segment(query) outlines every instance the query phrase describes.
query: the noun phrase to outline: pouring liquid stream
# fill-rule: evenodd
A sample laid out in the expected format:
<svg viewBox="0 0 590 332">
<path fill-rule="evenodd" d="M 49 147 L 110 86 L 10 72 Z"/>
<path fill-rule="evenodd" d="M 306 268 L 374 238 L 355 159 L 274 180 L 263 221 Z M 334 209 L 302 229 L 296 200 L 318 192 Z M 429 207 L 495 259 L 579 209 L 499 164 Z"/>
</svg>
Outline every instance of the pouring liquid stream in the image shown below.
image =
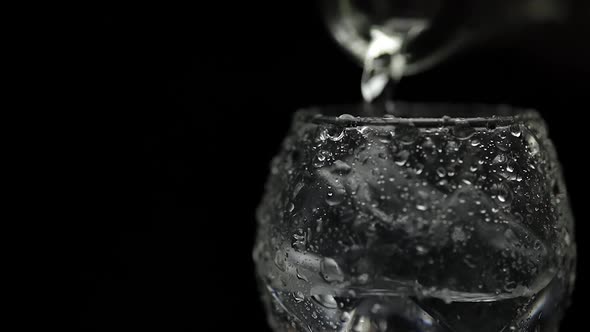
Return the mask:
<svg viewBox="0 0 590 332">
<path fill-rule="evenodd" d="M 370 32 L 371 41 L 365 57 L 364 66 L 361 82 L 361 89 L 362 95 L 371 115 L 377 116 L 387 114 L 392 106 L 392 102 L 396 87 L 404 75 L 408 63 L 411 59 L 411 55 L 408 51 L 408 44 L 423 31 L 428 27 L 426 19 L 400 18 L 394 18 L 385 25 L 372 28 Z"/>
</svg>

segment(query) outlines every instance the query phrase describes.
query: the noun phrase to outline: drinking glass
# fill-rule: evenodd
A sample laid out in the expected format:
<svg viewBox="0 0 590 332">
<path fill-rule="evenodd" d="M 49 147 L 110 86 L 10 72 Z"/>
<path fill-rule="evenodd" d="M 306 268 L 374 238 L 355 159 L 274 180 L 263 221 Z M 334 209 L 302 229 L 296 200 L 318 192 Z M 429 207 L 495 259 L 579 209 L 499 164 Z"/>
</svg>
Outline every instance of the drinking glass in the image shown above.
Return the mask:
<svg viewBox="0 0 590 332">
<path fill-rule="evenodd" d="M 502 106 L 468 105 L 436 105 L 397 103 L 382 117 L 371 117 L 364 106 L 343 106 L 306 110 L 297 113 L 279 154 L 273 161 L 265 195 L 257 212 L 258 230 L 254 254 L 260 288 L 271 327 L 276 331 L 401 331 L 447 332 L 557 331 L 574 284 L 575 256 L 573 221 L 559 163 L 545 124 L 537 112 Z"/>
</svg>

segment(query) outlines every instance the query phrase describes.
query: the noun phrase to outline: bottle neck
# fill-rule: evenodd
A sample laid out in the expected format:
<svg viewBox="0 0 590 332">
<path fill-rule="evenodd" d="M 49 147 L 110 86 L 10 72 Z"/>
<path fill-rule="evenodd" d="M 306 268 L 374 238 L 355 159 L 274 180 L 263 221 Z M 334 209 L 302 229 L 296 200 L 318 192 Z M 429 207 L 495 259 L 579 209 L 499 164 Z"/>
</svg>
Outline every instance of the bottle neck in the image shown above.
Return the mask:
<svg viewBox="0 0 590 332">
<path fill-rule="evenodd" d="M 447 59 L 454 54 L 468 48 L 472 45 L 486 43 L 500 35 L 507 40 L 516 36 L 518 31 L 523 31 L 525 27 L 539 23 L 558 21 L 563 18 L 567 12 L 567 2 L 559 0 L 511 0 L 507 1 L 493 0 L 448 0 L 440 2 L 435 11 L 424 12 L 422 16 L 414 16 L 427 22 L 425 29 L 409 41 L 405 48 L 407 59 L 404 75 L 411 75 L 422 72 Z M 371 43 L 369 31 L 375 26 L 385 24 L 388 14 L 390 21 L 407 18 L 394 11 L 386 14 L 372 15 L 365 9 L 359 8 L 355 0 L 326 0 L 325 7 L 326 21 L 335 39 L 363 64 Z"/>
</svg>

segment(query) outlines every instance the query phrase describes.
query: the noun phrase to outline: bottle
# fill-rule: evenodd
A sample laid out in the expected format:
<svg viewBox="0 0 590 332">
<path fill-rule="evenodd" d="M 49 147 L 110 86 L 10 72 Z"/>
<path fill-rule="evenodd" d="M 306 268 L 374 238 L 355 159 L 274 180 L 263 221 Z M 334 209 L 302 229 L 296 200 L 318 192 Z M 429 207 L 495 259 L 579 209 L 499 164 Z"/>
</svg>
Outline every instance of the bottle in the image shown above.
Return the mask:
<svg viewBox="0 0 590 332">
<path fill-rule="evenodd" d="M 561 21 L 566 18 L 570 4 L 562 0 L 323 0 L 322 4 L 327 24 L 334 38 L 359 61 L 366 64 L 373 43 L 386 36 L 397 40 L 397 48 L 389 53 L 404 53 L 405 61 L 402 74 L 392 65 L 392 76 L 411 75 L 424 71 L 446 59 L 451 55 L 475 45 L 490 41 L 494 37 L 500 37 L 504 40 L 514 38 L 521 32 L 535 25 Z"/>
</svg>

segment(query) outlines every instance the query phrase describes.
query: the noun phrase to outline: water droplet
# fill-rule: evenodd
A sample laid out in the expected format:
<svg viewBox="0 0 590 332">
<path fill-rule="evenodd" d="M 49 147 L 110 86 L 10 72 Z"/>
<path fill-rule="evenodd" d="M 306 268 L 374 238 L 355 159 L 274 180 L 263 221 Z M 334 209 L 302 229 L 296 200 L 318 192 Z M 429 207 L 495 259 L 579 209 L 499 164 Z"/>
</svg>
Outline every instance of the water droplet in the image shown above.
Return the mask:
<svg viewBox="0 0 590 332">
<path fill-rule="evenodd" d="M 354 120 L 358 119 L 354 116 L 349 114 L 343 114 L 339 116 L 338 119 L 343 120 Z"/>
<path fill-rule="evenodd" d="M 335 260 L 331 258 L 326 258 L 321 259 L 320 266 L 320 273 L 323 278 L 328 282 L 341 282 L 344 280 L 344 276 L 339 266 Z"/>
<path fill-rule="evenodd" d="M 504 236 L 508 243 L 513 245 L 519 242 L 519 241 L 516 235 L 512 229 L 508 228 L 504 233 Z"/>
<path fill-rule="evenodd" d="M 280 270 L 284 272 L 285 270 L 286 272 L 286 258 L 284 254 L 281 250 L 279 250 L 275 253 L 274 260 L 275 266 Z"/>
<path fill-rule="evenodd" d="M 515 281 L 510 281 L 506 283 L 504 287 L 504 290 L 508 292 L 511 292 L 515 290 L 517 285 Z"/>
<path fill-rule="evenodd" d="M 367 273 L 364 273 L 360 275 L 357 279 L 360 284 L 366 284 L 368 282 L 369 276 Z"/>
<path fill-rule="evenodd" d="M 333 165 L 333 172 L 336 173 L 341 174 L 345 174 L 349 173 L 352 169 L 352 167 L 348 164 L 340 160 L 336 160 Z"/>
<path fill-rule="evenodd" d="M 508 205 L 512 203 L 512 197 L 513 197 L 512 193 L 510 189 L 506 184 L 502 183 L 498 184 L 496 184 L 492 186 L 492 192 L 496 197 L 497 200 L 505 205 Z"/>
<path fill-rule="evenodd" d="M 471 142 L 471 146 L 476 147 L 480 145 L 482 143 L 477 139 L 473 139 Z"/>
<path fill-rule="evenodd" d="M 293 212 L 293 211 L 295 207 L 293 203 L 289 203 L 287 208 L 288 212 Z"/>
<path fill-rule="evenodd" d="M 428 252 L 427 248 L 421 245 L 417 245 L 416 247 L 416 251 L 419 255 L 423 255 L 427 253 Z"/>
<path fill-rule="evenodd" d="M 340 132 L 332 133 L 328 133 L 328 138 L 332 141 L 336 142 L 340 141 L 344 138 L 345 134 L 345 131 L 343 130 L 338 131 Z"/>
<path fill-rule="evenodd" d="M 425 211 L 427 210 L 427 206 L 422 204 L 417 204 L 416 207 L 417 210 L 421 211 Z"/>
<path fill-rule="evenodd" d="M 466 235 L 464 231 L 461 227 L 455 227 L 452 233 L 451 237 L 453 241 L 458 242 L 462 242 L 466 240 Z"/>
<path fill-rule="evenodd" d="M 534 156 L 540 153 L 540 146 L 537 140 L 534 135 L 530 134 L 526 137 L 528 148 L 529 148 L 529 152 L 531 156 Z"/>
<path fill-rule="evenodd" d="M 312 295 L 312 297 L 315 301 L 324 307 L 330 309 L 336 309 L 338 306 L 334 296 L 327 294 L 316 294 Z"/>
<path fill-rule="evenodd" d="M 298 279 L 308 282 L 309 281 L 307 277 L 302 273 L 298 270 L 300 269 L 296 269 L 296 275 Z"/>
<path fill-rule="evenodd" d="M 471 261 L 471 255 L 466 255 L 466 256 L 463 260 L 463 261 L 467 266 L 471 268 L 475 268 L 477 265 Z M 482 285 L 479 285 L 480 290 L 482 287 Z"/>
<path fill-rule="evenodd" d="M 510 133 L 515 137 L 520 137 L 522 132 L 519 124 L 515 124 L 510 127 Z"/>
<path fill-rule="evenodd" d="M 436 146 L 432 138 L 428 137 L 424 140 L 424 141 L 422 145 L 423 150 L 427 153 L 430 153 L 434 151 L 436 147 Z"/>
<path fill-rule="evenodd" d="M 498 139 L 495 140 L 495 145 L 499 150 L 503 151 L 507 151 L 509 150 L 511 145 L 510 141 L 506 139 L 506 137 L 502 135 L 502 133 L 501 132 L 498 136 Z"/>
<path fill-rule="evenodd" d="M 306 237 L 306 233 L 302 229 L 298 229 L 293 235 L 293 240 L 292 245 L 293 249 L 297 250 L 298 251 L 304 251 L 306 248 L 306 244 L 307 240 Z"/>
<path fill-rule="evenodd" d="M 294 292 L 293 295 L 294 298 L 296 303 L 299 303 L 303 301 L 305 297 L 304 298 L 304 294 L 300 291 L 296 291 L 298 292 Z"/>
<path fill-rule="evenodd" d="M 466 140 L 472 137 L 476 132 L 476 130 L 466 121 L 460 121 L 453 127 L 452 131 L 453 135 L 460 140 Z"/>
<path fill-rule="evenodd" d="M 398 152 L 395 157 L 394 160 L 395 164 L 399 165 L 397 166 L 402 166 L 406 164 L 409 158 L 410 154 L 410 152 L 406 150 L 401 150 L 403 151 Z"/>
<path fill-rule="evenodd" d="M 422 173 L 424 169 L 424 165 L 420 163 L 418 163 L 417 165 L 416 163 L 415 169 L 415 173 L 418 175 L 422 174 Z"/>
<path fill-rule="evenodd" d="M 442 178 L 446 176 L 447 174 L 447 172 L 445 168 L 441 167 L 439 167 L 436 171 L 437 175 Z"/>
<path fill-rule="evenodd" d="M 419 136 L 420 132 L 419 129 L 412 125 L 405 125 L 407 126 L 402 126 L 396 129 L 395 134 L 395 138 L 400 142 L 405 145 L 409 145 L 415 142 Z"/>
<path fill-rule="evenodd" d="M 492 161 L 493 164 L 502 164 L 506 162 L 507 160 L 507 158 L 505 154 L 501 153 L 497 155 Z"/>
<path fill-rule="evenodd" d="M 343 188 L 339 188 L 336 190 L 332 191 L 328 191 L 327 195 L 326 202 L 329 206 L 335 206 L 340 204 L 345 200 L 346 196 L 346 192 Z"/>
<path fill-rule="evenodd" d="M 362 135 L 364 135 L 368 133 L 370 129 L 368 126 L 361 126 L 363 127 L 358 127 L 356 128 L 357 132 L 361 134 Z"/>
<path fill-rule="evenodd" d="M 377 314 L 381 311 L 382 307 L 380 304 L 376 303 L 374 303 L 370 311 L 372 312 L 370 313 Z"/>
<path fill-rule="evenodd" d="M 304 186 L 304 184 L 300 182 L 301 183 L 298 183 L 295 187 L 293 191 L 293 197 L 296 197 Z"/>
<path fill-rule="evenodd" d="M 326 157 L 323 153 L 319 152 L 321 153 L 317 155 L 317 159 L 321 162 L 325 161 Z"/>
</svg>

